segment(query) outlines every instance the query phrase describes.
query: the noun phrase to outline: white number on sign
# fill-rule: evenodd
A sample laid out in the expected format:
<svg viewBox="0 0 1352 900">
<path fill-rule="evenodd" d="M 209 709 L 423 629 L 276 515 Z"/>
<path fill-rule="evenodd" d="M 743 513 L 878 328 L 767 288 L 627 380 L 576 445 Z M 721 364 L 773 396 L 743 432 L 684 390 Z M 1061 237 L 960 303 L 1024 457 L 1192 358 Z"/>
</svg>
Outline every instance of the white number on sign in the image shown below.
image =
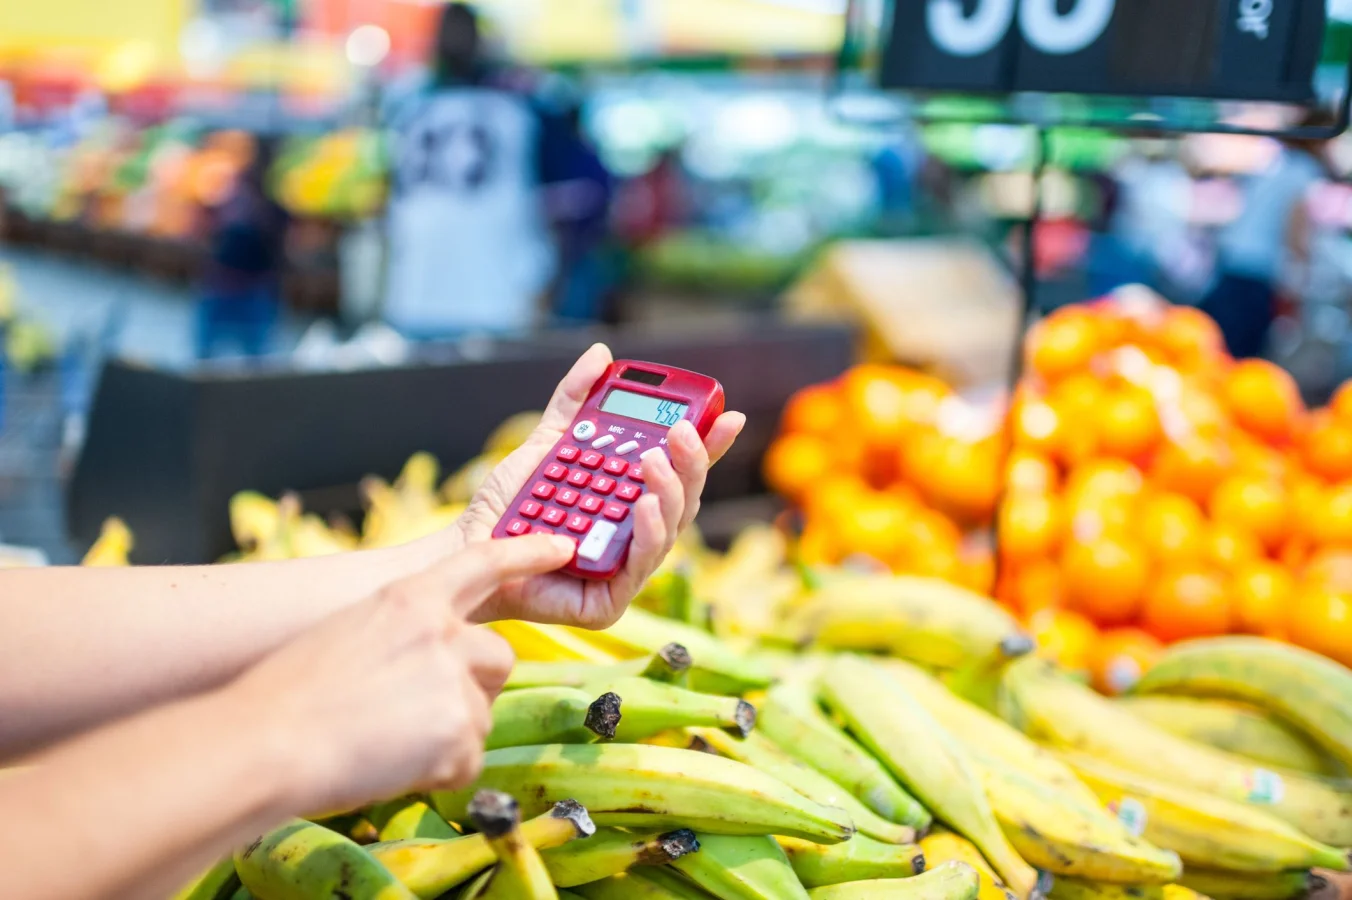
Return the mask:
<svg viewBox="0 0 1352 900">
<path fill-rule="evenodd" d="M 1028 43 L 1040 51 L 1050 54 L 1070 54 L 1087 48 L 1104 33 L 1112 17 L 1116 0 L 1078 0 L 1070 11 L 1063 14 L 1057 11 L 1055 0 L 1022 0 L 1018 10 L 1020 29 Z M 1015 0 L 980 0 L 970 16 L 964 14 L 961 0 L 928 0 L 926 11 L 927 28 L 936 46 L 953 56 L 976 56 L 990 51 L 1005 38 L 1014 19 Z"/>
</svg>

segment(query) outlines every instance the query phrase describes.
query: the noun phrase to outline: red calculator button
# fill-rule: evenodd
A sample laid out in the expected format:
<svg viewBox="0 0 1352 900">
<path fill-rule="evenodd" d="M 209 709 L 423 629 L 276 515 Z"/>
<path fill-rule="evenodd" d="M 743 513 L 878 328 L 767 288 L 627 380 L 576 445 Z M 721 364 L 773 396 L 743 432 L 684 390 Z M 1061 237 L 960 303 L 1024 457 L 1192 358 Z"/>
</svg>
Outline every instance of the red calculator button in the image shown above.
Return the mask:
<svg viewBox="0 0 1352 900">
<path fill-rule="evenodd" d="M 507 534 L 514 536 L 518 536 L 527 534 L 531 528 L 526 522 L 519 519 L 514 519 L 507 525 L 506 530 Z"/>
<path fill-rule="evenodd" d="M 583 466 L 590 469 L 595 469 L 599 467 L 604 460 L 604 455 L 593 450 L 589 450 L 581 454 L 579 462 Z"/>
<path fill-rule="evenodd" d="M 629 507 L 614 503 L 610 503 L 605 505 L 604 514 L 605 518 L 615 521 L 621 521 L 628 515 Z"/>
<path fill-rule="evenodd" d="M 544 510 L 542 516 L 542 520 L 549 525 L 556 526 L 562 524 L 568 515 L 561 509 L 555 507 L 551 507 Z"/>
<path fill-rule="evenodd" d="M 550 481 L 561 481 L 570 474 L 567 467 L 558 463 L 549 463 L 543 471 L 543 476 Z"/>
<path fill-rule="evenodd" d="M 633 502 L 640 496 L 642 492 L 641 488 L 633 484 L 624 484 L 619 486 L 616 492 L 616 498 L 628 502 Z"/>
<path fill-rule="evenodd" d="M 604 465 L 604 471 L 609 474 L 617 477 L 623 475 L 629 466 L 628 461 L 617 457 L 612 457 L 607 459 Z"/>
<path fill-rule="evenodd" d="M 590 473 L 580 469 L 572 471 L 568 478 L 568 483 L 577 488 L 585 488 L 590 481 L 592 477 Z"/>
<path fill-rule="evenodd" d="M 592 523 L 591 519 L 580 514 L 575 514 L 568 518 L 566 526 L 570 531 L 579 534 L 585 533 L 590 527 Z"/>
<path fill-rule="evenodd" d="M 556 533 L 553 530 L 549 528 L 541 526 L 536 526 L 531 529 L 531 535 L 538 535 L 542 534 L 547 535 L 552 535 Z"/>
<path fill-rule="evenodd" d="M 555 498 L 555 502 L 564 507 L 570 507 L 577 503 L 580 496 L 579 492 L 570 488 L 565 488 L 557 492 Z"/>
<path fill-rule="evenodd" d="M 520 506 L 518 511 L 521 516 L 528 519 L 534 519 L 538 517 L 542 510 L 542 505 L 538 502 L 531 500 L 526 500 Z"/>
<path fill-rule="evenodd" d="M 629 478 L 634 481 L 640 483 L 644 483 L 644 479 L 641 465 L 634 465 L 629 470 Z"/>
<path fill-rule="evenodd" d="M 596 477 L 592 482 L 591 487 L 594 492 L 603 496 L 608 494 L 614 490 L 616 484 L 615 480 L 609 477 L 601 475 Z"/>
<path fill-rule="evenodd" d="M 579 503 L 579 509 L 584 512 L 594 515 L 602 509 L 604 502 L 601 498 L 593 495 L 587 495 L 582 498 Z"/>
<path fill-rule="evenodd" d="M 556 458 L 563 462 L 572 462 L 576 460 L 581 452 L 578 447 L 570 445 L 560 446 L 556 454 Z"/>
<path fill-rule="evenodd" d="M 548 500 L 555 494 L 555 486 L 546 482 L 537 482 L 533 487 L 531 492 L 533 496 L 541 500 Z"/>
</svg>

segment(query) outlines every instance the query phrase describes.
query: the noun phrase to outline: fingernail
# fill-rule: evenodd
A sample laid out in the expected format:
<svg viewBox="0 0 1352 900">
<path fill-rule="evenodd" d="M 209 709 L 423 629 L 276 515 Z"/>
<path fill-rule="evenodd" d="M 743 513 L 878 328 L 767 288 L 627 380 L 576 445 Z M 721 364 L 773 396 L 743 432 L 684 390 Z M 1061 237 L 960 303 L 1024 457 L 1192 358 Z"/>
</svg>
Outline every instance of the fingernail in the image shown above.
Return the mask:
<svg viewBox="0 0 1352 900">
<path fill-rule="evenodd" d="M 657 456 L 661 456 L 666 461 L 666 453 L 659 447 L 652 447 L 640 454 L 639 460 L 645 464 L 651 465 Z"/>
</svg>

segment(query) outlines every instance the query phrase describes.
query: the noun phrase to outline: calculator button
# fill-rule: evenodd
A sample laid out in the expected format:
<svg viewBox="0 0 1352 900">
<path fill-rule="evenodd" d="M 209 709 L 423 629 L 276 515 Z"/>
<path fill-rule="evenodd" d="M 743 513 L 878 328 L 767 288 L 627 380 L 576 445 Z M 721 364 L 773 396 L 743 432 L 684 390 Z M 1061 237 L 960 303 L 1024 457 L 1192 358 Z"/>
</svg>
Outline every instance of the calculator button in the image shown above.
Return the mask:
<svg viewBox="0 0 1352 900">
<path fill-rule="evenodd" d="M 582 559 L 594 562 L 600 559 L 618 530 L 616 525 L 608 521 L 600 520 L 591 528 L 590 532 L 582 541 L 577 551 L 577 556 Z"/>
<path fill-rule="evenodd" d="M 552 529 L 541 526 L 536 526 L 531 529 L 531 535 L 554 535 L 555 533 Z"/>
<path fill-rule="evenodd" d="M 607 495 L 614 490 L 616 483 L 614 479 L 603 475 L 599 475 L 591 482 L 591 487 L 592 491 L 603 496 Z"/>
<path fill-rule="evenodd" d="M 564 445 L 559 448 L 556 454 L 556 458 L 563 462 L 572 462 L 576 460 L 581 452 L 578 447 L 570 445 Z"/>
<path fill-rule="evenodd" d="M 639 443 L 633 439 L 618 446 L 615 451 L 618 454 L 623 455 L 631 452 L 639 447 Z"/>
<path fill-rule="evenodd" d="M 548 500 L 555 494 L 555 486 L 546 482 L 537 482 L 532 489 L 531 494 L 535 497 L 541 500 Z"/>
<path fill-rule="evenodd" d="M 528 519 L 534 519 L 539 516 L 543 508 L 541 504 L 533 500 L 526 500 L 520 506 L 518 511 L 521 516 Z"/>
<path fill-rule="evenodd" d="M 542 515 L 542 519 L 545 523 L 555 526 L 562 524 L 568 515 L 562 510 L 555 507 L 551 507 L 544 510 Z"/>
<path fill-rule="evenodd" d="M 579 492 L 570 488 L 565 488 L 558 491 L 555 497 L 555 502 L 564 507 L 570 507 L 577 503 L 580 496 Z"/>
<path fill-rule="evenodd" d="M 585 533 L 590 527 L 592 523 L 592 519 L 580 514 L 575 514 L 568 518 L 566 526 L 570 531 L 579 534 Z"/>
<path fill-rule="evenodd" d="M 568 483 L 577 488 L 581 488 L 586 487 L 591 480 L 591 474 L 582 469 L 572 471 L 568 478 Z"/>
<path fill-rule="evenodd" d="M 619 486 L 616 492 L 617 499 L 629 502 L 635 501 L 642 494 L 642 489 L 636 485 L 632 484 L 624 484 Z"/>
<path fill-rule="evenodd" d="M 595 422 L 590 420 L 584 420 L 576 424 L 573 429 L 572 434 L 575 439 L 581 441 L 587 441 L 593 438 L 598 430 Z"/>
<path fill-rule="evenodd" d="M 630 465 L 627 461 L 616 457 L 612 457 L 606 460 L 603 468 L 606 473 L 617 477 L 623 475 Z"/>
<path fill-rule="evenodd" d="M 507 525 L 506 530 L 507 534 L 514 536 L 518 536 L 527 534 L 531 528 L 526 522 L 519 519 L 514 519 Z"/>
<path fill-rule="evenodd" d="M 632 480 L 639 483 L 644 483 L 644 479 L 641 465 L 634 465 L 629 470 L 628 477 Z"/>
<path fill-rule="evenodd" d="M 597 469 L 602 463 L 605 457 L 601 453 L 589 450 L 582 454 L 579 461 L 582 466 L 591 469 Z"/>
<path fill-rule="evenodd" d="M 560 481 L 567 477 L 569 471 L 567 467 L 558 463 L 550 463 L 543 471 L 544 477 L 552 481 Z"/>
<path fill-rule="evenodd" d="M 605 518 L 615 521 L 621 521 L 628 515 L 629 507 L 616 503 L 610 503 L 605 505 L 604 514 Z"/>
<path fill-rule="evenodd" d="M 579 503 L 579 509 L 584 512 L 594 515 L 600 511 L 604 505 L 604 501 L 599 497 L 592 495 L 583 496 Z"/>
<path fill-rule="evenodd" d="M 615 442 L 615 438 L 614 435 L 606 434 L 592 442 L 591 447 L 594 449 L 601 449 Z"/>
</svg>

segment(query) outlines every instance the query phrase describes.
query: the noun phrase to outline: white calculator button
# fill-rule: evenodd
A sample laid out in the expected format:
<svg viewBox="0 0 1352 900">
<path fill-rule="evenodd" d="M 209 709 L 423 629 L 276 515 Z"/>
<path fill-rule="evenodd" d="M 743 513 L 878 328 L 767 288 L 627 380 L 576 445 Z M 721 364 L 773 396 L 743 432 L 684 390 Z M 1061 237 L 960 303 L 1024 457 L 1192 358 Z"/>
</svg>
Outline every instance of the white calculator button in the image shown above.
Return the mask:
<svg viewBox="0 0 1352 900">
<path fill-rule="evenodd" d="M 577 423 L 574 428 L 572 434 L 575 439 L 581 441 L 590 440 L 596 433 L 597 429 L 596 422 L 589 420 L 584 420 Z"/>
<path fill-rule="evenodd" d="M 590 531 L 580 544 L 577 551 L 577 556 L 582 559 L 594 562 L 600 559 L 617 531 L 617 526 L 610 522 L 602 520 L 596 520 L 592 526 Z"/>
<path fill-rule="evenodd" d="M 621 455 L 626 454 L 638 449 L 639 445 L 637 441 L 631 440 L 622 444 L 616 448 L 615 453 Z"/>
<path fill-rule="evenodd" d="M 601 449 L 615 442 L 615 435 L 607 434 L 592 442 L 591 447 L 594 449 Z"/>
</svg>

